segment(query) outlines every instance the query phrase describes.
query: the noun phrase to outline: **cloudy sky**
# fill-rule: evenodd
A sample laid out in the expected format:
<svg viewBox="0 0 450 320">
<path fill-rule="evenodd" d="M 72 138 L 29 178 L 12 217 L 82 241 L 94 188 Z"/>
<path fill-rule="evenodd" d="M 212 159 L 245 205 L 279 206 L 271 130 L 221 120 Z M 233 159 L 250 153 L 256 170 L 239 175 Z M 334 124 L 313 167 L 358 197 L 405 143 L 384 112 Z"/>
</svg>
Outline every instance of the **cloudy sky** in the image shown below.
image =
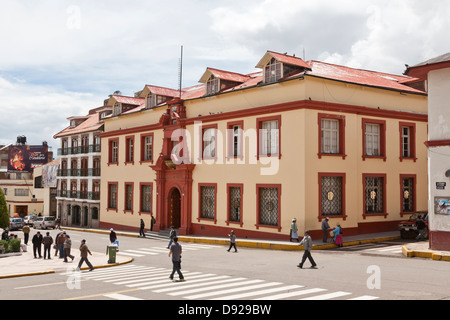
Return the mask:
<svg viewBox="0 0 450 320">
<path fill-rule="evenodd" d="M 104 99 L 118 89 L 125 95 L 132 95 L 148 84 L 177 88 L 180 47 L 184 47 L 183 87 L 197 84 L 207 66 L 243 73 L 255 72 L 254 67 L 267 50 L 293 54 L 297 56 L 360 68 L 398 74 L 402 74 L 406 64 L 413 65 L 450 51 L 450 1 L 446 0 L 235 0 L 121 0 L 38 0 L 0 0 L 0 144 L 15 143 L 17 135 L 26 135 L 28 144 L 40 144 L 46 140 L 55 152 L 58 145 L 52 136 L 68 125 L 67 117 L 87 114 L 88 110 L 102 105 Z"/>
</svg>

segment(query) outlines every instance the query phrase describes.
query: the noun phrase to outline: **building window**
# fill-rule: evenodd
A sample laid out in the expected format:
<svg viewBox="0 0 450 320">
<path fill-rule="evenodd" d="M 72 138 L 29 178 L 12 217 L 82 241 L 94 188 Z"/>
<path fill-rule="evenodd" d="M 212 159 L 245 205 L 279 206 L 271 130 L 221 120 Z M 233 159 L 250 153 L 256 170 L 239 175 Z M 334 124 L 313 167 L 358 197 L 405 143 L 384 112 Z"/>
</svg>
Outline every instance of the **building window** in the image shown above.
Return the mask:
<svg viewBox="0 0 450 320">
<path fill-rule="evenodd" d="M 117 204 L 118 184 L 116 183 L 109 183 L 108 186 L 108 210 L 115 210 L 117 213 Z"/>
<path fill-rule="evenodd" d="M 384 161 L 386 161 L 386 145 L 385 138 L 386 126 L 386 122 L 384 121 L 369 119 L 363 119 L 363 151 L 364 149 L 363 161 L 367 158 L 383 158 Z"/>
<path fill-rule="evenodd" d="M 118 138 L 116 139 L 110 139 L 109 142 L 109 158 L 108 165 L 111 164 L 118 164 L 118 146 L 119 142 Z"/>
<path fill-rule="evenodd" d="M 203 145 L 202 152 L 202 159 L 212 159 L 216 157 L 216 145 L 217 127 L 215 124 L 214 126 L 205 128 L 204 126 L 202 129 L 202 147 Z"/>
<path fill-rule="evenodd" d="M 260 155 L 261 156 L 276 156 L 281 157 L 280 147 L 281 139 L 281 116 L 272 117 L 264 118 L 257 119 L 258 137 L 258 159 Z"/>
<path fill-rule="evenodd" d="M 140 189 L 141 189 L 141 193 L 140 197 L 141 201 L 140 206 L 140 212 L 145 213 L 151 213 L 152 189 L 152 185 L 150 184 L 141 184 Z"/>
<path fill-rule="evenodd" d="M 264 73 L 264 78 L 265 83 L 272 83 L 278 81 L 282 76 L 282 65 L 279 61 L 274 58 L 272 58 L 270 62 L 265 66 Z"/>
<path fill-rule="evenodd" d="M 326 217 L 333 216 L 337 217 L 337 216 L 346 218 L 345 211 L 345 173 L 319 173 L 319 192 L 320 198 L 319 219 Z"/>
<path fill-rule="evenodd" d="M 141 162 L 152 162 L 153 160 L 153 133 L 151 134 L 141 135 Z"/>
<path fill-rule="evenodd" d="M 133 163 L 134 161 L 134 137 L 131 136 L 126 138 L 126 163 Z"/>
<path fill-rule="evenodd" d="M 412 213 L 416 211 L 416 194 L 415 189 L 416 179 L 416 175 L 400 175 L 401 191 L 401 209 L 402 207 L 401 215 L 408 213 Z"/>
<path fill-rule="evenodd" d="M 133 212 L 133 183 L 125 183 L 125 205 L 124 212 Z"/>
<path fill-rule="evenodd" d="M 342 156 L 344 160 L 346 158 L 345 149 L 345 116 L 318 113 L 319 139 L 319 154 L 318 152 L 319 159 L 323 156 Z"/>
<path fill-rule="evenodd" d="M 407 159 L 411 159 L 415 161 L 417 160 L 416 155 L 415 140 L 416 128 L 414 123 L 410 123 L 400 122 L 399 126 L 400 134 L 400 161 Z"/>
<path fill-rule="evenodd" d="M 206 87 L 206 93 L 207 95 L 211 95 L 219 92 L 220 90 L 220 79 L 215 77 L 212 75 L 211 75 L 207 82 Z"/>
<path fill-rule="evenodd" d="M 257 185 L 257 228 L 262 227 L 276 227 L 281 231 L 280 222 L 280 205 L 281 185 Z"/>
<path fill-rule="evenodd" d="M 369 175 L 363 174 L 364 188 L 364 192 L 365 210 L 364 217 L 372 215 L 382 215 L 386 216 L 386 175 Z"/>
<path fill-rule="evenodd" d="M 232 223 L 238 223 L 242 226 L 243 222 L 242 217 L 242 212 L 243 190 L 243 184 L 227 184 L 228 201 L 228 205 L 227 224 Z"/>
<path fill-rule="evenodd" d="M 14 196 L 21 197 L 29 196 L 29 189 L 14 189 Z"/>
<path fill-rule="evenodd" d="M 228 150 L 227 154 L 229 158 L 243 158 L 243 121 L 238 121 L 236 122 L 228 123 L 227 126 L 228 130 L 227 131 Z"/>
<path fill-rule="evenodd" d="M 203 219 L 214 220 L 215 223 L 216 221 L 216 184 L 199 184 L 199 208 L 200 212 L 199 213 L 199 219 L 197 220 Z"/>
</svg>

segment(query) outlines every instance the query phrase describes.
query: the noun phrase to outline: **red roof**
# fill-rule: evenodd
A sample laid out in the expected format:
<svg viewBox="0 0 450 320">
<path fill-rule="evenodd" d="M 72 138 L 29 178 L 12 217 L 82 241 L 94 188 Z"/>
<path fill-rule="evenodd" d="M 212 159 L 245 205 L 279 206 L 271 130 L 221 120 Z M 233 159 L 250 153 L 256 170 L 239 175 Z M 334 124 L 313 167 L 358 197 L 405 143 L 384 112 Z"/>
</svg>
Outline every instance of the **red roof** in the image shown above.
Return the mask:
<svg viewBox="0 0 450 320">
<path fill-rule="evenodd" d="M 157 86 L 151 85 L 146 85 L 146 86 L 150 91 L 151 93 L 162 96 L 174 97 L 178 97 L 179 95 L 179 90 Z"/>
<path fill-rule="evenodd" d="M 140 106 L 145 100 L 144 98 L 135 97 L 131 97 L 118 95 L 112 95 L 112 96 L 117 102 L 132 105 Z"/>
<path fill-rule="evenodd" d="M 209 78 L 210 78 L 211 74 L 215 77 L 224 80 L 226 80 L 234 82 L 242 83 L 248 80 L 250 76 L 228 71 L 227 71 L 211 68 L 208 67 L 204 74 L 200 80 L 201 83 L 206 83 Z"/>
<path fill-rule="evenodd" d="M 414 78 L 373 71 L 358 69 L 316 61 L 307 61 L 313 70 L 306 72 L 306 75 L 315 76 L 328 79 L 369 86 L 384 88 L 402 91 L 407 91 L 417 93 L 425 93 L 425 92 L 402 84 L 414 80 Z"/>
<path fill-rule="evenodd" d="M 103 126 L 103 121 L 99 122 L 99 116 L 98 112 L 93 114 L 88 114 L 87 119 L 77 126 L 75 127 L 71 127 L 69 126 L 53 136 L 55 139 L 58 138 L 65 136 L 83 133 L 88 132 L 95 131 L 99 129 Z"/>
<path fill-rule="evenodd" d="M 263 68 L 271 58 L 274 58 L 279 61 L 285 64 L 287 64 L 297 66 L 302 68 L 311 69 L 311 67 L 304 61 L 300 58 L 297 57 L 279 53 L 271 51 L 267 51 L 266 53 L 256 66 L 258 68 Z"/>
</svg>

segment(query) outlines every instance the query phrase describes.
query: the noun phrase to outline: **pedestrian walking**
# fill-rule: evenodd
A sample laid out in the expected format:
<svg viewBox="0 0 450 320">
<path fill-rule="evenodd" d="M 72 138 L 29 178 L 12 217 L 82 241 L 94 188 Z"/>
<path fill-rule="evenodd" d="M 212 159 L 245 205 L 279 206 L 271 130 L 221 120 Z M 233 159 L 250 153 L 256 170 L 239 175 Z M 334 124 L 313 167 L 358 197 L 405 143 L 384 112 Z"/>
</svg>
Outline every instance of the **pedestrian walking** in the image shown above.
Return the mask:
<svg viewBox="0 0 450 320">
<path fill-rule="evenodd" d="M 141 217 L 140 222 L 140 233 L 139 237 L 145 237 L 144 228 L 145 228 L 145 224 L 143 219 Z"/>
<path fill-rule="evenodd" d="M 424 238 L 423 233 L 426 227 L 426 225 L 421 215 L 419 215 L 417 220 L 416 221 L 417 231 L 418 229 L 418 234 L 416 238 L 416 240 L 421 240 L 425 239 L 425 236 Z"/>
<path fill-rule="evenodd" d="M 28 245 L 29 236 L 30 232 L 30 227 L 27 225 L 25 225 L 22 229 L 22 230 L 24 234 L 24 244 L 27 245 Z"/>
<path fill-rule="evenodd" d="M 84 263 L 85 261 L 89 268 L 89 271 L 93 271 L 94 269 L 93 265 L 92 265 L 88 259 L 88 254 L 91 255 L 93 255 L 92 254 L 86 244 L 86 240 L 84 238 L 81 242 L 80 249 L 80 256 L 81 258 L 78 265 L 77 270 L 79 271 L 83 263 Z"/>
<path fill-rule="evenodd" d="M 230 239 L 230 245 L 228 250 L 226 251 L 230 252 L 231 248 L 234 247 L 235 251 L 233 252 L 237 252 L 236 243 L 236 236 L 234 230 L 231 230 L 231 233 L 227 235 Z"/>
<path fill-rule="evenodd" d="M 41 246 L 43 239 L 43 238 L 39 231 L 33 236 L 32 240 L 33 246 L 33 250 L 34 258 L 37 258 L 37 253 L 39 256 L 39 258 L 42 258 L 41 251 Z"/>
<path fill-rule="evenodd" d="M 64 262 L 68 262 L 67 257 L 70 257 L 72 261 L 73 261 L 75 257 L 72 255 L 71 254 L 71 250 L 72 242 L 69 235 L 66 234 L 65 236 L 64 247 Z"/>
<path fill-rule="evenodd" d="M 181 261 L 182 247 L 178 242 L 178 238 L 174 236 L 173 241 L 175 243 L 173 243 L 170 248 L 169 257 L 173 256 L 172 257 L 172 259 L 173 269 L 171 274 L 169 277 L 170 280 L 174 280 L 173 279 L 175 272 L 177 272 L 179 277 L 180 282 L 184 281 L 184 277 L 180 269 L 181 269 Z"/>
<path fill-rule="evenodd" d="M 53 243 L 53 238 L 51 237 L 49 232 L 46 232 L 46 236 L 44 237 L 42 242 L 44 246 L 44 258 L 45 260 L 47 256 L 49 260 L 50 258 L 51 260 L 50 254 L 51 246 Z"/>
<path fill-rule="evenodd" d="M 64 231 L 58 234 L 55 241 L 57 246 L 57 249 L 59 253 L 59 258 L 64 258 L 64 244 L 66 232 Z"/>
<path fill-rule="evenodd" d="M 295 217 L 292 221 L 290 228 L 290 242 L 292 242 L 294 240 L 298 242 L 299 242 L 298 231 L 298 227 L 296 222 L 296 218 Z"/>
<path fill-rule="evenodd" d="M 175 230 L 173 225 L 170 227 L 169 240 L 170 238 L 169 243 L 167 247 L 169 249 L 171 246 L 173 242 L 175 237 L 176 237 L 176 230 Z"/>
<path fill-rule="evenodd" d="M 327 216 L 322 222 L 322 226 L 321 226 L 323 233 L 323 243 L 327 243 L 328 241 L 328 231 L 330 228 L 329 224 L 328 223 L 329 219 Z"/>
<path fill-rule="evenodd" d="M 56 227 L 54 228 L 61 230 L 61 220 L 59 216 L 55 221 L 55 222 Z"/>
<path fill-rule="evenodd" d="M 114 244 L 117 240 L 117 236 L 114 230 L 113 229 L 112 227 L 110 230 L 110 236 L 109 234 L 111 244 Z"/>
<path fill-rule="evenodd" d="M 316 264 L 311 254 L 312 246 L 312 240 L 309 234 L 309 230 L 305 230 L 305 235 L 301 242 L 298 244 L 304 246 L 304 252 L 301 263 L 297 266 L 300 268 L 303 268 L 303 265 L 307 258 L 308 258 L 311 264 L 311 268 L 316 268 Z"/>
</svg>

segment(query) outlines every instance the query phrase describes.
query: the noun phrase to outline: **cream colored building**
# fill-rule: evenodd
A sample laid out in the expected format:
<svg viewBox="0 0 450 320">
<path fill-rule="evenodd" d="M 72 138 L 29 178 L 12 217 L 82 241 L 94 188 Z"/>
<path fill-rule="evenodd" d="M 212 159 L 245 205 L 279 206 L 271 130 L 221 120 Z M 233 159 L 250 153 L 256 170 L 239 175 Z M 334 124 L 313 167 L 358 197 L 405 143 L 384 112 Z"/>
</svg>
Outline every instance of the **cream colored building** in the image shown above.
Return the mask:
<svg viewBox="0 0 450 320">
<path fill-rule="evenodd" d="M 113 96 L 107 104 L 115 106 L 113 115 L 105 118 L 102 137 L 101 210 L 100 227 L 137 230 L 141 217 L 149 228 L 151 215 L 156 216 L 155 230 L 163 230 L 174 224 L 181 234 L 225 235 L 233 228 L 239 237 L 288 239 L 291 220 L 296 217 L 301 235 L 307 228 L 315 238 L 321 238 L 321 221 L 328 216 L 332 227 L 340 223 L 348 235 L 397 229 L 398 222 L 410 213 L 427 209 L 427 150 L 423 143 L 427 140 L 427 93 L 413 87 L 418 79 L 345 67 L 316 61 L 306 61 L 289 55 L 268 51 L 255 66 L 262 70 L 248 75 L 208 68 L 200 79 L 201 84 L 181 91 L 147 85 L 131 99 L 137 99 L 135 108 L 124 107 Z"/>
</svg>

